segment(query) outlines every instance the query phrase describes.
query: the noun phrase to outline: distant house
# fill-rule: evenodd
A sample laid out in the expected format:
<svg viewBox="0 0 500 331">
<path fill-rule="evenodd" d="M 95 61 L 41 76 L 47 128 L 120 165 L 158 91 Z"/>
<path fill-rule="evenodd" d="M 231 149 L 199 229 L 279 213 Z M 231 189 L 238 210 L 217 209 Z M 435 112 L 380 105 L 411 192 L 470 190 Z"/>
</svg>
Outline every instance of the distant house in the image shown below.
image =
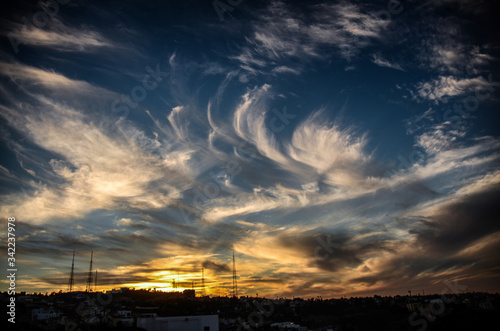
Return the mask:
<svg viewBox="0 0 500 331">
<path fill-rule="evenodd" d="M 416 312 L 418 309 L 422 304 L 421 302 L 409 302 L 408 304 L 407 302 L 407 307 L 408 311 L 412 312 Z"/>
<path fill-rule="evenodd" d="M 129 310 L 119 310 L 118 313 L 120 315 L 121 319 L 120 321 L 122 326 L 131 326 L 133 325 L 133 321 L 132 312 Z"/>
<path fill-rule="evenodd" d="M 203 315 L 201 316 L 187 316 L 165 317 L 157 317 L 137 318 L 137 327 L 145 329 L 147 331 L 219 331 L 219 324 L 218 315 Z"/>
<path fill-rule="evenodd" d="M 121 317 L 128 318 L 132 316 L 132 312 L 129 310 L 118 310 L 117 312 Z"/>
<path fill-rule="evenodd" d="M 195 290 L 194 290 L 187 289 L 183 291 L 183 296 L 186 298 L 194 299 L 195 297 Z"/>
<path fill-rule="evenodd" d="M 38 320 L 38 321 L 42 320 L 46 320 L 51 318 L 55 318 L 59 316 L 59 315 L 55 310 L 51 308 L 51 309 L 40 308 L 38 309 L 33 309 L 32 312 L 32 320 Z"/>
<path fill-rule="evenodd" d="M 307 327 L 302 327 L 299 325 L 295 324 L 292 322 L 282 322 L 280 323 L 274 323 L 270 325 L 273 330 L 292 330 L 307 331 Z"/>
</svg>

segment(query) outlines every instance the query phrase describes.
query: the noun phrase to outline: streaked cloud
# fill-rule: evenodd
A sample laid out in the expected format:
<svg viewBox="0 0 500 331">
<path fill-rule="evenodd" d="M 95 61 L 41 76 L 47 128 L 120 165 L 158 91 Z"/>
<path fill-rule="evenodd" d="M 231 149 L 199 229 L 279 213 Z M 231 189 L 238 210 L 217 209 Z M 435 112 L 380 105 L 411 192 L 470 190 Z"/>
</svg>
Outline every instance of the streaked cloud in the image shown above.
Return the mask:
<svg viewBox="0 0 500 331">
<path fill-rule="evenodd" d="M 53 90 L 58 89 L 68 91 L 78 91 L 81 93 L 98 93 L 102 94 L 104 93 L 111 94 L 110 92 L 90 84 L 84 81 L 72 79 L 54 71 L 48 70 L 44 70 L 39 68 L 23 65 L 16 63 L 0 62 L 1 74 L 20 84 L 27 84 L 37 86 L 43 86 Z"/>
<path fill-rule="evenodd" d="M 390 68 L 402 71 L 404 71 L 404 70 L 400 65 L 396 63 L 392 63 L 384 59 L 379 55 L 375 54 L 374 56 L 373 54 L 373 63 L 374 63 L 379 66 L 384 67 Z"/>
<path fill-rule="evenodd" d="M 299 162 L 306 164 L 316 170 L 318 174 L 326 176 L 326 182 L 331 185 L 350 186 L 354 186 L 359 185 L 359 171 L 370 158 L 364 151 L 367 140 L 363 137 L 356 137 L 349 129 L 343 130 L 334 125 L 330 126 L 323 124 L 320 113 L 315 113 L 297 127 L 292 137 L 288 150 L 290 157 Z"/>
<path fill-rule="evenodd" d="M 307 14 L 297 12 L 291 7 L 280 1 L 275 1 L 269 5 L 265 13 L 259 16 L 253 27 L 253 35 L 247 38 L 248 46 L 241 47 L 241 53 L 233 58 L 241 63 L 241 68 L 254 74 L 266 68 L 270 68 L 274 72 L 286 67 L 280 65 L 277 69 L 274 64 L 278 60 L 283 61 L 298 59 L 305 61 L 315 58 L 322 57 L 319 50 L 323 47 L 332 47 L 344 58 L 349 59 L 356 55 L 360 49 L 369 45 L 371 40 L 381 38 L 382 32 L 390 23 L 374 13 L 369 13 L 358 5 L 345 3 L 333 4 L 313 4 Z M 303 68 L 295 67 L 294 72 L 303 71 Z"/>
<path fill-rule="evenodd" d="M 9 38 L 13 39 L 15 43 L 19 42 L 28 45 L 49 48 L 64 52 L 91 52 L 98 48 L 107 47 L 115 47 L 114 43 L 102 35 L 97 31 L 88 26 L 76 27 L 71 27 L 65 24 L 56 18 L 51 18 L 50 25 L 40 28 L 34 26 L 28 27 L 18 23 L 12 23 L 12 30 L 9 34 Z"/>
<path fill-rule="evenodd" d="M 420 82 L 416 87 L 416 94 L 414 97 L 426 100 L 430 100 L 436 103 L 440 102 L 446 102 L 449 97 L 455 97 L 478 90 L 483 90 L 489 87 L 490 83 L 485 78 L 480 76 L 473 78 L 461 78 L 453 76 L 441 76 L 429 82 Z"/>
</svg>

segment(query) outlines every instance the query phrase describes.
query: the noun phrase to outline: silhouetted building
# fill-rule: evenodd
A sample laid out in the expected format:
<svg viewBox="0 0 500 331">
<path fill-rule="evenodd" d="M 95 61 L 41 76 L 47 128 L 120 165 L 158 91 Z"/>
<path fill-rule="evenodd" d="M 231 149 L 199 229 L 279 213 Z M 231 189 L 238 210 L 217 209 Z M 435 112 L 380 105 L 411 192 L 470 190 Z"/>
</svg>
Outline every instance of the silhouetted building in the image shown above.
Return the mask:
<svg viewBox="0 0 500 331">
<path fill-rule="evenodd" d="M 195 290 L 191 290 L 187 289 L 183 291 L 183 294 L 184 298 L 190 299 L 194 299 L 195 297 Z"/>
<path fill-rule="evenodd" d="M 145 329 L 147 331 L 219 331 L 219 324 L 218 315 L 203 315 L 201 316 L 187 316 L 163 317 L 137 318 L 137 327 Z"/>
</svg>

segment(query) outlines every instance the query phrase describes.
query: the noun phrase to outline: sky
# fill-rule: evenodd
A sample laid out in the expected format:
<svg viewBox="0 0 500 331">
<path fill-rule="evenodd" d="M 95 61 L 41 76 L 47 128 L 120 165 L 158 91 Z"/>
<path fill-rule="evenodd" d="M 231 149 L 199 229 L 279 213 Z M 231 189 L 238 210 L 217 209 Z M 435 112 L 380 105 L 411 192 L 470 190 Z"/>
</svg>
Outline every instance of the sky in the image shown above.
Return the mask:
<svg viewBox="0 0 500 331">
<path fill-rule="evenodd" d="M 168 291 L 189 288 L 210 295 L 232 295 L 233 250 L 239 295 L 278 297 L 330 298 L 417 293 L 443 293 L 500 290 L 500 205 L 500 94 L 498 2 L 469 0 L 300 1 L 270 0 L 139 1 L 11 0 L 0 15 L 0 208 L 2 244 L 6 253 L 7 217 L 16 218 L 16 290 L 44 292 L 66 291 L 75 250 L 75 290 L 85 290 L 91 252 L 98 275 L 96 291 L 119 287 L 152 288 Z M 7 255 L 1 263 L 7 269 Z"/>
</svg>

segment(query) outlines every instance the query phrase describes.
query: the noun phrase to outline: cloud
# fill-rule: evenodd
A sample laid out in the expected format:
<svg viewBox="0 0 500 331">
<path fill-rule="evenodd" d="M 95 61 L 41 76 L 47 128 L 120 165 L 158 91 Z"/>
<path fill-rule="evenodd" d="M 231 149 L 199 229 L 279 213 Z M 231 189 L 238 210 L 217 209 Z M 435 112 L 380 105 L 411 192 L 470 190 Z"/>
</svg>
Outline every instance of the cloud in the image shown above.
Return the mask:
<svg viewBox="0 0 500 331">
<path fill-rule="evenodd" d="M 402 71 L 404 71 L 404 70 L 399 64 L 393 63 L 390 62 L 384 59 L 379 55 L 375 54 L 373 57 L 372 62 L 379 66 L 384 67 L 390 68 Z"/>
<path fill-rule="evenodd" d="M 261 270 L 260 274 L 269 277 L 279 277 L 280 281 L 285 280 L 277 293 L 284 295 L 288 293 L 300 293 L 299 295 L 310 296 L 318 293 L 317 288 L 339 295 L 350 290 L 348 280 L 354 275 L 358 275 L 360 271 L 369 269 L 365 263 L 374 257 L 388 252 L 390 245 L 384 240 L 377 236 L 356 236 L 341 232 L 333 233 L 318 228 L 311 230 L 300 227 L 275 228 L 258 224 L 258 228 L 247 233 L 246 237 L 235 245 L 236 253 L 252 256 L 255 260 L 243 266 L 243 270 L 249 267 L 253 270 Z M 253 278 L 248 280 L 251 284 Z M 253 265 L 254 261 L 258 262 Z"/>
<path fill-rule="evenodd" d="M 393 241 L 389 246 L 395 249 L 379 255 L 373 259 L 365 261 L 371 267 L 367 275 L 353 277 L 348 281 L 354 284 L 363 284 L 373 289 L 380 288 L 389 288 L 401 291 L 410 288 L 425 288 L 426 293 L 429 288 L 438 293 L 445 287 L 443 280 L 451 281 L 460 276 L 462 285 L 472 288 L 482 288 L 494 278 L 491 271 L 498 261 L 497 256 L 487 254 L 500 245 L 499 229 L 494 219 L 498 212 L 495 200 L 499 193 L 498 173 L 494 176 L 488 175 L 476 180 L 471 186 L 479 188 L 476 184 L 480 182 L 487 185 L 481 185 L 481 189 L 476 190 L 465 195 L 459 194 L 454 199 L 442 203 L 434 204 L 427 216 L 418 216 L 404 227 L 412 237 Z"/>
<path fill-rule="evenodd" d="M 414 99 L 419 100 L 426 100 L 433 101 L 437 104 L 440 102 L 447 102 L 449 97 L 456 97 L 477 90 L 483 90 L 490 87 L 490 83 L 485 78 L 480 76 L 473 78 L 461 78 L 453 76 L 439 76 L 438 78 L 427 82 L 421 82 L 416 85 L 416 90 L 414 95 Z"/>
<path fill-rule="evenodd" d="M 209 269 L 213 270 L 216 272 L 227 272 L 227 273 L 231 272 L 231 268 L 227 265 L 226 264 L 222 264 L 212 261 L 204 261 L 202 264 L 203 267 Z"/>
<path fill-rule="evenodd" d="M 324 125 L 319 112 L 312 115 L 298 126 L 295 130 L 290 143 L 287 148 L 290 157 L 297 161 L 307 165 L 313 168 L 320 174 L 325 176 L 327 181 L 330 185 L 351 186 L 359 184 L 360 170 L 369 158 L 364 152 L 366 141 L 365 136 L 357 137 L 348 129 L 342 130 L 336 125 Z"/>
<path fill-rule="evenodd" d="M 58 218 L 75 218 L 82 217 L 90 211 L 101 208 L 117 208 L 125 202 L 132 208 L 146 209 L 164 207 L 182 196 L 183 186 L 193 180 L 187 179 L 185 171 L 189 172 L 195 168 L 188 169 L 190 150 L 180 150 L 167 140 L 161 140 L 149 137 L 141 130 L 124 122 L 117 122 L 112 126 L 93 124 L 109 122 L 109 118 L 87 114 L 79 108 L 75 109 L 64 103 L 57 103 L 46 97 L 34 94 L 37 105 L 24 104 L 21 109 L 11 108 L 4 108 L 2 112 L 12 126 L 21 132 L 35 144 L 51 154 L 40 166 L 44 169 L 32 173 L 40 182 L 31 184 L 32 189 L 31 193 L 10 196 L 7 206 L 3 205 L 3 210 L 11 211 L 15 208 L 22 208 L 19 217 L 41 223 Z M 93 86 L 86 82 L 72 80 L 62 75 L 19 65 L 4 65 L 13 79 L 29 82 L 34 87 L 41 85 L 50 91 L 58 89 L 60 85 L 64 85 L 68 95 L 76 95 L 78 101 L 102 89 Z M 102 97 L 93 101 L 97 104 L 103 100 L 107 102 L 113 94 L 108 92 L 97 94 Z M 17 144 L 15 152 L 21 155 L 30 155 L 25 146 Z M 44 185 L 43 182 L 57 185 L 58 189 L 54 189 L 52 185 Z"/>
<path fill-rule="evenodd" d="M 52 17 L 47 27 L 39 28 L 33 26 L 27 27 L 18 23 L 12 23 L 12 30 L 8 36 L 17 42 L 33 46 L 46 47 L 59 51 L 66 52 L 90 52 L 103 47 L 109 48 L 117 46 L 103 36 L 97 31 L 87 26 L 73 27 L 68 26 L 56 18 Z"/>
<path fill-rule="evenodd" d="M 413 151 L 418 151 L 416 159 L 408 168 L 401 168 L 398 172 L 393 172 L 391 177 L 385 183 L 394 189 L 406 183 L 417 181 L 418 182 L 426 181 L 433 182 L 436 188 L 446 184 L 447 189 L 464 185 L 477 170 L 481 168 L 481 173 L 490 171 L 495 168 L 495 162 L 497 162 L 500 156 L 498 152 L 500 146 L 498 141 L 489 137 L 484 137 L 469 144 L 465 144 L 459 141 L 460 133 L 452 130 L 448 130 L 445 125 L 439 125 L 434 128 L 417 137 L 417 141 L 421 148 Z"/>
<path fill-rule="evenodd" d="M 297 75 L 301 73 L 297 70 L 286 66 L 280 66 L 273 69 L 272 72 L 277 73 L 291 73 Z"/>
<path fill-rule="evenodd" d="M 115 222 L 116 225 L 120 227 L 124 227 L 140 229 L 147 229 L 151 227 L 151 224 L 148 222 L 143 221 L 135 222 L 132 220 L 128 218 L 122 218 Z"/>
<path fill-rule="evenodd" d="M 370 44 L 371 40 L 382 38 L 382 32 L 389 22 L 379 17 L 374 13 L 367 13 L 358 5 L 345 3 L 335 4 L 321 4 L 313 5 L 305 11 L 300 11 L 279 1 L 275 1 L 270 4 L 266 11 L 260 14 L 253 25 L 253 34 L 246 38 L 246 45 L 242 47 L 239 55 L 231 58 L 241 63 L 241 68 L 255 75 L 270 67 L 272 73 L 283 71 L 297 73 L 304 69 L 295 64 L 293 71 L 282 65 L 276 67 L 276 60 L 281 62 L 300 58 L 301 62 L 320 57 L 320 49 L 324 47 L 333 47 L 346 59 L 352 58 L 363 48 Z"/>
<path fill-rule="evenodd" d="M 423 148 L 428 155 L 436 155 L 440 152 L 453 149 L 453 145 L 457 144 L 460 138 L 464 138 L 467 133 L 461 130 L 453 129 L 449 123 L 443 123 L 438 125 L 432 126 L 431 129 L 423 133 L 417 137 L 417 145 Z"/>
<path fill-rule="evenodd" d="M 309 265 L 317 267 L 321 270 L 332 272 L 338 271 L 342 269 L 354 269 L 363 264 L 363 261 L 371 255 L 385 249 L 385 242 L 378 237 L 370 239 L 365 242 L 357 242 L 356 237 L 350 237 L 343 234 L 328 234 L 322 233 L 313 237 L 304 236 L 294 237 L 286 235 L 279 237 L 280 243 L 285 246 L 293 244 L 296 249 L 305 252 L 309 255 Z"/>
<path fill-rule="evenodd" d="M 481 68 L 491 63 L 494 59 L 493 57 L 485 53 L 482 53 L 479 47 L 475 46 L 466 46 L 450 39 L 446 40 L 442 40 L 434 44 L 430 45 L 431 51 L 427 59 L 431 68 L 436 69 L 444 73 L 449 73 L 457 75 L 466 73 L 471 75 L 479 73 Z"/>
<path fill-rule="evenodd" d="M 416 235 L 416 239 L 417 243 L 426 249 L 437 254 L 455 252 L 488 235 L 500 231 L 500 227 L 496 221 L 496 217 L 500 211 L 498 206 L 497 199 L 500 193 L 500 186 L 496 185 L 486 190 L 463 197 L 459 200 L 443 206 L 428 220 L 422 220 L 420 226 L 409 232 Z"/>
<path fill-rule="evenodd" d="M 295 126 L 290 142 L 284 141 L 280 144 L 275 137 L 278 127 L 282 130 L 296 115 L 290 114 L 285 107 L 281 112 L 275 109 L 271 111 L 265 111 L 268 98 L 272 95 L 271 86 L 265 85 L 248 91 L 234 113 L 233 128 L 238 136 L 256 147 L 258 152 L 301 180 L 303 185 L 315 180 L 320 176 L 325 176 L 327 184 L 352 186 L 359 183 L 365 166 L 371 159 L 364 152 L 367 139 L 363 136 L 356 136 L 350 128 L 342 129 L 335 124 L 327 125 L 322 117 L 321 111 L 314 113 L 301 123 Z M 280 122 L 277 113 L 282 117 L 286 116 L 284 123 Z"/>
<path fill-rule="evenodd" d="M 443 9 L 438 8 L 444 1 L 429 2 L 423 5 L 422 11 L 428 13 L 424 19 L 425 23 L 422 27 L 422 33 L 415 36 L 421 40 L 416 51 L 417 58 L 421 63 L 422 67 L 432 72 L 438 72 L 442 75 L 467 76 L 476 76 L 486 71 L 491 64 L 495 61 L 495 57 L 491 55 L 492 43 L 485 40 L 478 41 L 474 36 L 475 32 L 465 24 L 463 20 L 482 20 L 487 21 L 494 20 L 493 16 L 489 17 L 489 10 L 495 10 L 485 3 L 474 3 L 466 1 L 452 1 L 448 3 L 458 2 L 449 6 L 445 9 L 449 14 L 442 16 L 436 16 L 435 12 Z M 487 31 L 478 32 L 484 35 Z M 465 11 L 468 18 L 463 17 Z M 473 17 L 478 13 L 480 17 Z"/>
<path fill-rule="evenodd" d="M 462 45 L 444 44 L 437 44 L 433 46 L 433 57 L 430 58 L 430 64 L 432 68 L 438 69 L 444 72 L 450 72 L 453 74 L 459 74 L 465 72 L 473 74 L 479 73 L 481 68 L 490 63 L 495 59 L 492 56 L 485 53 L 481 53 L 479 47 L 467 47 Z"/>
<path fill-rule="evenodd" d="M 429 124 L 433 124 L 437 121 L 435 117 L 436 113 L 431 107 L 421 114 L 416 115 L 404 121 L 407 128 L 407 134 L 411 135 L 418 131 L 420 131 L 427 128 Z"/>
<path fill-rule="evenodd" d="M 289 162 L 286 158 L 280 151 L 272 131 L 266 123 L 266 109 L 268 97 L 270 93 L 271 85 L 265 84 L 250 90 L 243 96 L 242 101 L 237 107 L 234 113 L 233 122 L 233 127 L 235 132 L 239 137 L 255 146 L 260 154 L 278 163 L 283 164 Z"/>
<path fill-rule="evenodd" d="M 0 73 L 8 77 L 13 81 L 25 86 L 28 85 L 35 88 L 42 86 L 48 89 L 55 90 L 61 90 L 66 92 L 71 91 L 78 91 L 78 93 L 98 93 L 104 96 L 112 96 L 111 92 L 101 88 L 92 85 L 84 81 L 69 78 L 52 70 L 45 70 L 34 67 L 16 63 L 0 62 Z"/>
</svg>

